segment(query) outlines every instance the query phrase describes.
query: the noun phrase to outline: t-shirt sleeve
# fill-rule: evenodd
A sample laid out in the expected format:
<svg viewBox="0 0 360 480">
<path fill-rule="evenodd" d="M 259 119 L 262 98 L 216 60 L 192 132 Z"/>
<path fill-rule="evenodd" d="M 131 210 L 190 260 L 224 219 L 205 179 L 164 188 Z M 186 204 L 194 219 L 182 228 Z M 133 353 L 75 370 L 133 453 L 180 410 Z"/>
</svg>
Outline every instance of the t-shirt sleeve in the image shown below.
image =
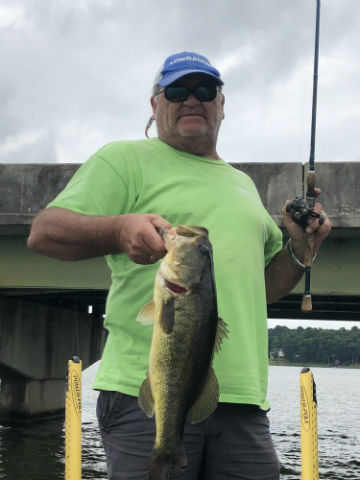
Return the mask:
<svg viewBox="0 0 360 480">
<path fill-rule="evenodd" d="M 264 248 L 265 268 L 269 264 L 272 259 L 283 247 L 282 233 L 268 212 L 267 213 L 267 237 Z"/>
<path fill-rule="evenodd" d="M 86 162 L 82 165 L 69 182 L 65 188 L 47 207 L 59 207 L 71 210 L 78 213 L 93 215 L 114 215 L 129 212 L 135 201 L 136 195 L 129 179 L 125 178 L 121 173 L 121 169 L 116 168 L 100 154 L 96 153 Z"/>
</svg>

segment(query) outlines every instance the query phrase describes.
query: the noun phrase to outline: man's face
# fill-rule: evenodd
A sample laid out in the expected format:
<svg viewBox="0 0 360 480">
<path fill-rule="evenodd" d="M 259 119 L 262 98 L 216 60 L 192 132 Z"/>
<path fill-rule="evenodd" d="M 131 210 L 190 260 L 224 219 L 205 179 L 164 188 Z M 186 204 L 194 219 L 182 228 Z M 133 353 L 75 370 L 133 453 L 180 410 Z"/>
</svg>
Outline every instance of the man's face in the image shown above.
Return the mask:
<svg viewBox="0 0 360 480">
<path fill-rule="evenodd" d="M 206 144 L 211 148 L 216 149 L 217 134 L 222 120 L 224 117 L 224 96 L 219 92 L 213 101 L 205 102 L 200 102 L 192 93 L 186 100 L 177 103 L 171 102 L 165 98 L 164 92 L 155 97 L 152 97 L 151 101 L 157 126 L 159 138 L 175 148 L 187 151 L 191 153 L 196 153 L 196 144 Z M 211 77 L 201 74 L 191 74 L 176 81 L 174 84 L 192 88 L 202 84 L 208 84 L 212 82 Z M 191 145 L 194 145 L 195 150 L 191 151 Z"/>
</svg>

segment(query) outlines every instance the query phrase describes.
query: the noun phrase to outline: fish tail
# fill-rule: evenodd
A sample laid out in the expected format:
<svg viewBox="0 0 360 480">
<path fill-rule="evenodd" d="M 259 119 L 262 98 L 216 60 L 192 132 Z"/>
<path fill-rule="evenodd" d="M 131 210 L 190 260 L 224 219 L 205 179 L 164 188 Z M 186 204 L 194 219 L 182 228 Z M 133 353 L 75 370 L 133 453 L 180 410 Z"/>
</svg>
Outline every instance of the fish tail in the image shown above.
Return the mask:
<svg viewBox="0 0 360 480">
<path fill-rule="evenodd" d="M 183 471 L 188 465 L 187 458 L 186 454 L 182 445 L 173 453 L 168 453 L 163 451 L 159 449 L 154 448 L 150 460 L 150 465 L 149 480 L 171 480 L 171 472 L 174 466 Z"/>
</svg>

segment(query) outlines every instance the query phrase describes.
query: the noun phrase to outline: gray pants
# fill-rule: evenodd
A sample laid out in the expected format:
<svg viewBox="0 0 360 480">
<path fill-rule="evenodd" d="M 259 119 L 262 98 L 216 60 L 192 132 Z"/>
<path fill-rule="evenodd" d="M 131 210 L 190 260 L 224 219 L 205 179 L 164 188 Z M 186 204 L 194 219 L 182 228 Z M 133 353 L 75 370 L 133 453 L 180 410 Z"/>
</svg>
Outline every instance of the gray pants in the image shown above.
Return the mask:
<svg viewBox="0 0 360 480">
<path fill-rule="evenodd" d="M 176 469 L 172 479 L 180 480 L 279 480 L 279 462 L 271 439 L 267 414 L 255 406 L 221 403 L 212 415 L 203 421 L 194 425 L 187 423 L 185 427 L 183 441 L 189 464 L 186 470 L 181 472 Z M 149 472 L 149 460 L 155 436 L 155 426 L 154 419 L 149 419 L 140 409 L 136 398 L 117 392 L 101 391 L 98 399 L 97 415 L 107 460 L 109 480 L 147 480 Z"/>
</svg>

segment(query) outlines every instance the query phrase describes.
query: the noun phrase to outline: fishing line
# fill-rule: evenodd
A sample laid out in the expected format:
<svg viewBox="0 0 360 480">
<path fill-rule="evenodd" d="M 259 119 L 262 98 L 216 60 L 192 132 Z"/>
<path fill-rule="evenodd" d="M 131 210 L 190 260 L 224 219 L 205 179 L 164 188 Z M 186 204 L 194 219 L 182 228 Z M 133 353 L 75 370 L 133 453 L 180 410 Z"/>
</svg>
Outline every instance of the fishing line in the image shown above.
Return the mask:
<svg viewBox="0 0 360 480">
<path fill-rule="evenodd" d="M 79 357 L 80 351 L 80 340 L 79 329 L 78 310 L 77 297 L 78 296 L 74 295 L 75 315 L 75 324 L 74 329 L 75 327 L 75 332 L 73 336 L 73 347 L 75 351 L 75 352 Z"/>
</svg>

